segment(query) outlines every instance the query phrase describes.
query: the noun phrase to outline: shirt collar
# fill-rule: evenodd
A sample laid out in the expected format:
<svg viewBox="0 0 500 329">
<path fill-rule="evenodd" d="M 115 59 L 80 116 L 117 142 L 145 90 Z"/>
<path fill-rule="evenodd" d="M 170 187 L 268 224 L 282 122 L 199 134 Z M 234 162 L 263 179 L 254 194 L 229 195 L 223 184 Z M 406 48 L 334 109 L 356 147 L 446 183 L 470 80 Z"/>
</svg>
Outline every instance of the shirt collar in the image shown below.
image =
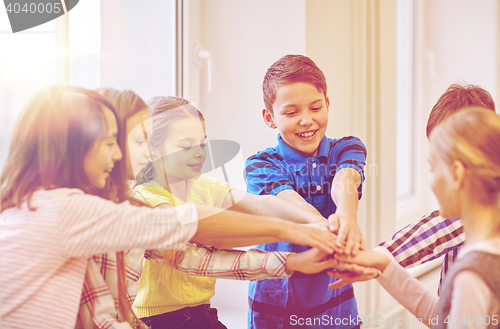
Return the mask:
<svg viewBox="0 0 500 329">
<path fill-rule="evenodd" d="M 293 165 L 301 165 L 300 169 L 306 164 L 310 158 L 328 158 L 330 147 L 328 138 L 324 135 L 319 145 L 318 155 L 315 157 L 308 157 L 299 153 L 286 144 L 279 133 L 277 137 L 278 143 L 277 150 L 278 152 L 288 164 Z"/>
</svg>

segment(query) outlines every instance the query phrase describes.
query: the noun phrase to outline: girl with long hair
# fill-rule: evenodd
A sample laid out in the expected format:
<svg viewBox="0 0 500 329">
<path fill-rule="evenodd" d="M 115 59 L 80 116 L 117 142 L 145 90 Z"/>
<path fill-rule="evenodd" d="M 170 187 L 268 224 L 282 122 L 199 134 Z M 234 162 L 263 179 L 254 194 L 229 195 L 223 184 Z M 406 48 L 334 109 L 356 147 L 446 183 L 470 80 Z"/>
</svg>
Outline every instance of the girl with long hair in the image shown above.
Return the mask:
<svg viewBox="0 0 500 329">
<path fill-rule="evenodd" d="M 361 251 L 357 257 L 335 256 L 339 260 L 360 265 L 373 266 L 383 273 L 377 278 L 384 288 L 404 306 L 425 324 L 433 328 L 498 328 L 500 319 L 500 220 L 500 117 L 495 113 L 483 108 L 469 108 L 454 114 L 434 128 L 430 135 L 429 162 L 432 174 L 431 187 L 441 207 L 440 212 L 444 218 L 458 218 L 462 220 L 467 238 L 445 279 L 439 297 L 428 291 L 388 255 L 374 251 Z M 354 281 L 363 280 L 375 275 L 357 275 L 346 272 L 334 272 L 329 275 L 342 279 L 330 285 L 335 288 Z"/>
<path fill-rule="evenodd" d="M 117 328 L 132 327 L 132 324 L 143 325 L 131 311 L 131 305 L 136 295 L 144 257 L 155 262 L 165 262 L 160 252 L 137 248 L 128 251 L 95 255 L 88 261 L 79 313 L 77 328 Z M 224 250 L 188 245 L 187 254 L 176 267 L 181 270 L 200 275 L 245 280 L 254 280 L 266 278 L 280 278 L 290 276 L 292 270 L 311 272 L 317 272 L 336 265 L 336 261 L 322 261 L 322 254 L 314 250 L 298 255 L 291 255 L 283 253 L 264 253 L 254 250 L 245 252 Z M 117 124 L 120 131 L 127 131 L 120 138 L 119 144 L 125 145 L 125 157 L 120 160 L 122 166 L 126 169 L 124 179 L 134 183 L 135 176 L 152 160 L 151 150 L 147 146 L 145 135 L 150 129 L 148 108 L 142 99 L 131 90 L 120 90 L 112 88 L 100 88 L 96 91 L 106 98 L 115 108 L 117 115 Z M 128 319 L 130 327 L 120 319 Z M 119 316 L 127 313 L 128 317 Z"/>
<path fill-rule="evenodd" d="M 0 284 L 2 288 L 2 325 L 9 327 L 46 328 L 69 328 L 75 325 L 88 257 L 93 255 L 137 248 L 164 250 L 183 250 L 188 241 L 211 245 L 222 246 L 237 238 L 273 241 L 285 240 L 321 248 L 324 252 L 332 252 L 334 244 L 331 233 L 275 219 L 240 214 L 232 212 L 219 212 L 207 207 L 196 207 L 190 204 L 179 207 L 162 207 L 155 209 L 134 206 L 127 202 L 117 203 L 124 200 L 126 192 L 121 163 L 122 153 L 119 146 L 120 136 L 113 106 L 97 93 L 74 87 L 52 87 L 37 93 L 26 106 L 17 121 L 10 145 L 9 154 L 0 179 L 1 193 L 0 234 Z"/>
<path fill-rule="evenodd" d="M 267 215 L 304 223 L 310 222 L 324 224 L 328 221 L 324 218 L 273 196 L 256 196 L 233 188 L 226 182 L 201 174 L 206 156 L 207 139 L 204 118 L 201 112 L 187 100 L 176 97 L 157 96 L 148 101 L 151 114 L 151 132 L 149 140 L 152 151 L 158 159 L 142 169 L 132 196 L 151 207 L 162 205 L 181 205 L 187 202 L 258 215 Z M 167 251 L 162 253 L 165 263 L 160 263 L 145 259 L 138 294 L 134 304 L 134 312 L 153 328 L 226 328 L 218 319 L 216 310 L 210 307 L 210 298 L 215 294 L 215 278 L 193 276 L 180 271 L 174 267 L 184 256 L 184 252 Z"/>
</svg>

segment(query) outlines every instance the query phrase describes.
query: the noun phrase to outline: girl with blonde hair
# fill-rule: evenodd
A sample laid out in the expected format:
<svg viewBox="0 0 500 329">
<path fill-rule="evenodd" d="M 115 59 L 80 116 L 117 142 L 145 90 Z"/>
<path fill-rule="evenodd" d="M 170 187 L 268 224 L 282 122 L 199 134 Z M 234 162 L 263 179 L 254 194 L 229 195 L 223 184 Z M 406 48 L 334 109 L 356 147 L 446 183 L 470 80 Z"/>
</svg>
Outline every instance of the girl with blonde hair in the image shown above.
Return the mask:
<svg viewBox="0 0 500 329">
<path fill-rule="evenodd" d="M 361 265 L 373 266 L 383 272 L 377 279 L 386 290 L 417 317 L 430 327 L 437 328 L 498 328 L 500 319 L 500 228 L 500 116 L 483 108 L 469 108 L 453 115 L 435 127 L 430 135 L 430 149 L 429 162 L 432 174 L 431 185 L 441 207 L 441 213 L 444 218 L 458 218 L 462 220 L 467 238 L 444 281 L 443 288 L 439 297 L 429 292 L 389 256 L 375 251 L 361 251 L 357 257 L 335 256 L 340 260 Z M 350 282 L 367 279 L 368 276 L 339 272 L 335 272 L 330 275 L 341 279 L 330 286 L 336 288 Z"/>
</svg>

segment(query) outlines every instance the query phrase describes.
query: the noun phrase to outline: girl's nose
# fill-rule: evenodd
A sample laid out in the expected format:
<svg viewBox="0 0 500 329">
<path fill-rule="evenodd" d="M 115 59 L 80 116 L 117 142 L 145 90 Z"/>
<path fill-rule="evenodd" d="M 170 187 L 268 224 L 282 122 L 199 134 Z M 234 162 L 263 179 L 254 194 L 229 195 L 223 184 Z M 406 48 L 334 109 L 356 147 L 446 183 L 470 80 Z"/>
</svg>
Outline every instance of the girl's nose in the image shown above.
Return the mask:
<svg viewBox="0 0 500 329">
<path fill-rule="evenodd" d="M 152 148 L 150 152 L 150 146 L 148 146 L 145 142 L 142 151 L 143 157 L 144 159 L 148 159 L 150 161 L 154 161 L 153 156 Z"/>
<path fill-rule="evenodd" d="M 201 158 L 205 156 L 206 155 L 206 151 L 204 146 L 203 145 L 199 145 L 195 147 L 194 148 L 194 156 L 197 158 Z"/>
<path fill-rule="evenodd" d="M 114 147 L 115 148 L 113 154 L 113 161 L 116 162 L 122 159 L 122 152 L 117 143 Z"/>
</svg>

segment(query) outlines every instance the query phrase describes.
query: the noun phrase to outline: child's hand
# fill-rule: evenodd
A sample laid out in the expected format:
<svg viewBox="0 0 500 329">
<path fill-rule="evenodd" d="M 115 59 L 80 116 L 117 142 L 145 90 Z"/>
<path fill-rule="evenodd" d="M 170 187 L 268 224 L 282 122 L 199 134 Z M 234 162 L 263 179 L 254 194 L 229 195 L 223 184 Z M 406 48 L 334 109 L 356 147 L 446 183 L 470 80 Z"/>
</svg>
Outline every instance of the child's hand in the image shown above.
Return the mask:
<svg viewBox="0 0 500 329">
<path fill-rule="evenodd" d="M 308 219 L 309 219 L 309 223 L 327 223 L 327 220 L 322 216 L 314 214 L 311 214 Z"/>
<path fill-rule="evenodd" d="M 329 288 L 334 289 L 338 289 L 344 286 L 355 282 L 362 281 L 366 281 L 375 278 L 379 275 L 379 271 L 375 268 L 365 267 L 363 272 L 341 271 L 328 271 L 327 273 L 332 277 L 340 279 L 330 284 L 329 283 Z"/>
<path fill-rule="evenodd" d="M 361 250 L 357 256 L 353 256 L 344 254 L 339 254 L 337 253 L 333 256 L 339 261 L 351 264 L 356 264 L 362 266 L 375 268 L 383 272 L 392 260 L 389 257 L 379 252 L 371 250 Z"/>
<path fill-rule="evenodd" d="M 339 249 L 335 244 L 336 235 L 329 231 L 315 227 L 315 225 L 321 225 L 320 223 L 312 224 L 297 224 L 289 222 L 284 222 L 283 225 L 285 226 L 279 236 L 279 240 L 301 245 L 309 246 L 315 248 L 317 248 L 329 254 L 330 254 Z"/>
<path fill-rule="evenodd" d="M 330 215 L 328 220 L 330 229 L 333 233 L 337 233 L 337 239 L 336 243 L 337 247 L 342 248 L 344 253 L 348 255 L 353 254 L 351 255 L 356 256 L 359 250 L 364 250 L 366 247 L 366 241 L 357 223 L 356 219 L 349 216 L 345 214 L 340 214 L 337 213 Z"/>
<path fill-rule="evenodd" d="M 327 257 L 331 255 L 316 248 L 312 248 L 308 250 L 300 253 L 292 253 L 287 257 L 285 267 L 287 271 L 298 271 L 307 274 L 311 274 L 318 273 L 327 269 L 335 268 L 339 263 L 339 261 L 332 257 Z"/>
<path fill-rule="evenodd" d="M 378 270 L 371 268 L 348 263 L 341 262 L 334 258 L 334 254 L 329 254 L 316 248 L 312 248 L 308 250 L 300 253 L 291 253 L 287 258 L 285 266 L 287 270 L 297 271 L 308 274 L 318 273 L 327 269 L 336 269 L 358 275 L 370 275 L 375 271 L 378 275 Z"/>
<path fill-rule="evenodd" d="M 330 229 L 327 221 L 323 220 L 322 222 L 317 222 L 305 224 L 301 224 L 301 225 L 309 227 L 314 227 L 325 231 L 330 232 L 334 235 L 336 240 L 337 236 L 334 231 L 333 233 Z"/>
</svg>

